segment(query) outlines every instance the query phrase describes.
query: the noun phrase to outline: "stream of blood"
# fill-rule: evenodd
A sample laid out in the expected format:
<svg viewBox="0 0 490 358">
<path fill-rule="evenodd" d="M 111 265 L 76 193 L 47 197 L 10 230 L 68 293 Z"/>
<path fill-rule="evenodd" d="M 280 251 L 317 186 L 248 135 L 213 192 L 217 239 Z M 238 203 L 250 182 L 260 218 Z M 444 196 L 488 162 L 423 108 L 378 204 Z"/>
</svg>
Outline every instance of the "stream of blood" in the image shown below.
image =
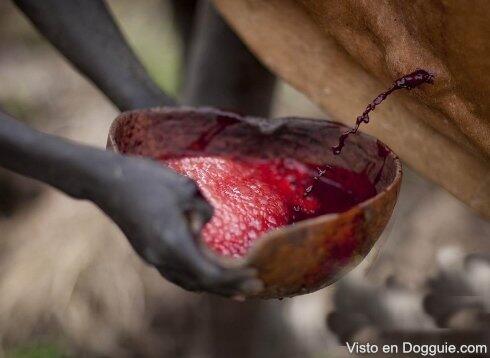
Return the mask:
<svg viewBox="0 0 490 358">
<path fill-rule="evenodd" d="M 240 158 L 230 158 L 206 154 L 206 148 L 214 138 L 228 127 L 240 122 L 236 117 L 225 115 L 216 117 L 216 123 L 186 147 L 193 155 L 161 158 L 170 168 L 195 180 L 205 197 L 213 206 L 215 210 L 213 217 L 205 226 L 202 233 L 205 242 L 218 253 L 230 256 L 243 256 L 254 241 L 263 233 L 277 227 L 325 214 L 342 212 L 377 194 L 376 185 L 379 180 L 384 166 L 384 161 L 374 180 L 369 177 L 366 169 L 359 173 L 348 169 L 329 164 L 317 165 L 288 158 L 263 159 L 246 157 Z M 392 93 L 400 89 L 412 89 L 426 83 L 433 83 L 434 75 L 424 70 L 419 69 L 396 80 L 388 90 L 378 95 L 357 119 L 355 127 L 340 135 L 338 145 L 331 148 L 336 156 L 340 154 L 349 136 L 356 133 L 362 123 L 369 123 L 369 114 Z M 378 142 L 378 155 L 386 159 L 389 151 L 382 143 Z"/>
</svg>

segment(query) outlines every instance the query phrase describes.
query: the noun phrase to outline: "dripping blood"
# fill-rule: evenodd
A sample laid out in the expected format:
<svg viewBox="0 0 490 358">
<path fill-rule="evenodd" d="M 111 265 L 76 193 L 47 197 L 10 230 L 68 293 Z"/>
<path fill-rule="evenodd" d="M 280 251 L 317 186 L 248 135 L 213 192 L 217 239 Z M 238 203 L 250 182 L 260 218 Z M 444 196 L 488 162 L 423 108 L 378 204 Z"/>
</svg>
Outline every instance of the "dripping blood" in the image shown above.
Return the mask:
<svg viewBox="0 0 490 358">
<path fill-rule="evenodd" d="M 413 72 L 401 77 L 395 81 L 387 91 L 381 93 L 369 104 L 361 115 L 357 117 L 355 127 L 349 130 L 340 135 L 338 144 L 332 148 L 334 154 L 339 155 L 344 147 L 346 139 L 352 134 L 356 133 L 362 123 L 368 123 L 370 119 L 369 115 L 379 105 L 391 94 L 396 91 L 402 89 L 410 90 L 420 86 L 423 84 L 433 84 L 435 75 L 423 69 L 418 69 Z"/>
<path fill-rule="evenodd" d="M 219 115 L 211 126 L 186 147 L 190 155 L 167 155 L 161 158 L 170 168 L 193 179 L 197 184 L 206 198 L 213 206 L 215 211 L 213 217 L 203 228 L 202 235 L 208 246 L 219 254 L 236 257 L 244 256 L 253 242 L 264 233 L 272 229 L 325 214 L 343 212 L 377 194 L 376 185 L 381 177 L 385 161 L 389 151 L 382 143 L 378 142 L 378 155 L 384 159 L 381 167 L 373 180 L 368 177 L 366 170 L 359 173 L 348 169 L 332 165 L 320 165 L 302 162 L 289 158 L 258 159 L 259 158 L 214 156 L 204 153 L 212 140 L 227 128 L 241 122 L 232 116 Z M 433 83 L 434 75 L 424 70 L 419 69 L 396 80 L 390 88 L 377 96 L 357 119 L 355 127 L 340 135 L 338 145 L 332 148 L 334 154 L 339 156 L 349 135 L 356 133 L 362 123 L 369 123 L 369 114 L 392 93 L 400 89 L 413 89 L 425 83 Z"/>
</svg>

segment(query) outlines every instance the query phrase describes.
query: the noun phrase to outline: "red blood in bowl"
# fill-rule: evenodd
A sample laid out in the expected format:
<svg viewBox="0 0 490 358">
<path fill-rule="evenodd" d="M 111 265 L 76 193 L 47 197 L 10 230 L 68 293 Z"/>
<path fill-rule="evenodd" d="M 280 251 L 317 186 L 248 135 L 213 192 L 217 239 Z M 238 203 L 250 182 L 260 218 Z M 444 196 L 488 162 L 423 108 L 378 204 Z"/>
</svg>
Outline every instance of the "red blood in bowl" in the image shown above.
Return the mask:
<svg viewBox="0 0 490 358">
<path fill-rule="evenodd" d="M 215 156 L 193 156 L 165 160 L 166 164 L 174 170 L 193 179 L 197 184 L 205 197 L 213 206 L 215 211 L 211 221 L 206 224 L 202 232 L 203 239 L 216 253 L 237 257 L 245 255 L 253 242 L 262 234 L 275 228 L 320 215 L 345 211 L 357 204 L 375 195 L 377 191 L 365 173 L 358 173 L 339 167 L 324 167 L 302 163 L 293 159 L 230 158 Z M 320 178 L 315 179 L 318 171 L 326 171 Z M 305 188 L 313 188 L 308 195 L 304 195 Z"/>
</svg>

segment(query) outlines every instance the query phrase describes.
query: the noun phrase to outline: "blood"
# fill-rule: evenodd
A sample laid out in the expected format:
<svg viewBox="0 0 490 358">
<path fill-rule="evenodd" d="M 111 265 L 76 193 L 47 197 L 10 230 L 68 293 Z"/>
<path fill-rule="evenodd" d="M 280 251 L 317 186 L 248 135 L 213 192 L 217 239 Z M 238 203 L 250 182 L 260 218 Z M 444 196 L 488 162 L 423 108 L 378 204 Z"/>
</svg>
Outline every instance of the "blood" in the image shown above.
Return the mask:
<svg viewBox="0 0 490 358">
<path fill-rule="evenodd" d="M 216 118 L 215 122 L 209 129 L 205 131 L 194 141 L 187 147 L 188 150 L 195 151 L 201 151 L 205 150 L 212 140 L 229 126 L 239 123 L 238 119 L 231 116 L 219 115 Z"/>
<path fill-rule="evenodd" d="M 235 157 L 208 156 L 201 154 L 196 156 L 169 158 L 165 159 L 165 163 L 174 170 L 193 179 L 197 184 L 204 196 L 213 206 L 215 211 L 213 217 L 203 228 L 202 235 L 208 246 L 216 252 L 225 256 L 239 257 L 245 255 L 252 243 L 264 233 L 278 227 L 294 224 L 299 221 L 331 213 L 342 212 L 377 194 L 375 187 L 365 173 L 358 173 L 344 168 L 333 166 L 320 166 L 291 159 L 284 158 L 266 159 Z M 304 195 L 304 187 L 313 186 L 308 195 Z"/>
<path fill-rule="evenodd" d="M 378 155 L 381 158 L 383 158 L 383 162 L 376 175 L 373 182 L 374 185 L 378 184 L 381 178 L 386 162 L 386 160 L 389 154 L 389 150 L 383 143 L 378 140 L 377 139 L 376 145 L 377 143 Z"/>
<path fill-rule="evenodd" d="M 270 230 L 322 215 L 343 212 L 376 195 L 376 184 L 380 181 L 389 151 L 381 142 L 377 142 L 378 156 L 384 160 L 373 181 L 367 176 L 372 163 L 359 173 L 348 169 L 331 165 L 318 165 L 287 158 L 263 159 L 239 156 L 231 157 L 206 154 L 206 149 L 213 140 L 228 127 L 241 122 L 237 118 L 227 115 L 218 115 L 213 123 L 185 148 L 185 154 L 161 156 L 161 160 L 174 170 L 193 179 L 197 184 L 204 196 L 214 207 L 214 215 L 202 230 L 203 239 L 212 250 L 223 255 L 237 257 L 245 255 L 254 241 Z M 400 89 L 412 89 L 426 83 L 433 83 L 434 75 L 420 69 L 396 80 L 390 88 L 377 96 L 357 119 L 355 127 L 340 135 L 338 145 L 331 148 L 336 156 L 340 154 L 348 136 L 357 132 L 362 123 L 369 123 L 369 114 L 392 93 Z"/>
<path fill-rule="evenodd" d="M 389 95 L 398 90 L 403 89 L 411 90 L 424 84 L 433 84 L 435 75 L 423 69 L 418 69 L 413 72 L 401 77 L 395 81 L 387 91 L 381 93 L 369 104 L 361 115 L 357 117 L 355 127 L 347 131 L 340 135 L 338 144 L 332 147 L 333 152 L 336 156 L 340 154 L 345 144 L 346 139 L 352 134 L 356 133 L 362 123 L 368 123 L 370 119 L 369 114 L 389 96 Z"/>
</svg>

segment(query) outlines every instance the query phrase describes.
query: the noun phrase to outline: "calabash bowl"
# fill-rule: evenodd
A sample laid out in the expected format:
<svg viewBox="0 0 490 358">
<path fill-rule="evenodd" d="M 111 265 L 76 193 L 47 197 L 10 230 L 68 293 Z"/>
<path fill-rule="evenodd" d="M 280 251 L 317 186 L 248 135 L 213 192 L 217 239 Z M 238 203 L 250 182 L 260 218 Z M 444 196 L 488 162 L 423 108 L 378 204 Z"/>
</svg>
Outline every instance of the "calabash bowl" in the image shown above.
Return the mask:
<svg viewBox="0 0 490 358">
<path fill-rule="evenodd" d="M 358 264 L 368 254 L 390 219 L 398 196 L 402 175 L 401 163 L 396 155 L 385 145 L 375 138 L 360 132 L 349 137 L 340 155 L 334 155 L 331 149 L 337 142 L 340 135 L 349 128 L 335 122 L 295 117 L 270 119 L 243 116 L 211 108 L 182 108 L 159 108 L 139 110 L 122 113 L 112 124 L 108 138 L 107 148 L 123 154 L 141 156 L 160 161 L 171 153 L 182 155 L 191 151 L 198 151 L 200 155 L 239 156 L 265 159 L 290 158 L 298 161 L 338 167 L 365 174 L 376 190 L 374 195 L 356 204 L 344 211 L 322 215 L 275 228 L 260 235 L 241 257 L 231 258 L 213 254 L 213 258 L 226 266 L 255 268 L 265 288 L 253 297 L 264 298 L 280 298 L 313 292 L 334 282 Z M 201 248 L 209 253 L 209 249 L 203 241 Z"/>
</svg>

